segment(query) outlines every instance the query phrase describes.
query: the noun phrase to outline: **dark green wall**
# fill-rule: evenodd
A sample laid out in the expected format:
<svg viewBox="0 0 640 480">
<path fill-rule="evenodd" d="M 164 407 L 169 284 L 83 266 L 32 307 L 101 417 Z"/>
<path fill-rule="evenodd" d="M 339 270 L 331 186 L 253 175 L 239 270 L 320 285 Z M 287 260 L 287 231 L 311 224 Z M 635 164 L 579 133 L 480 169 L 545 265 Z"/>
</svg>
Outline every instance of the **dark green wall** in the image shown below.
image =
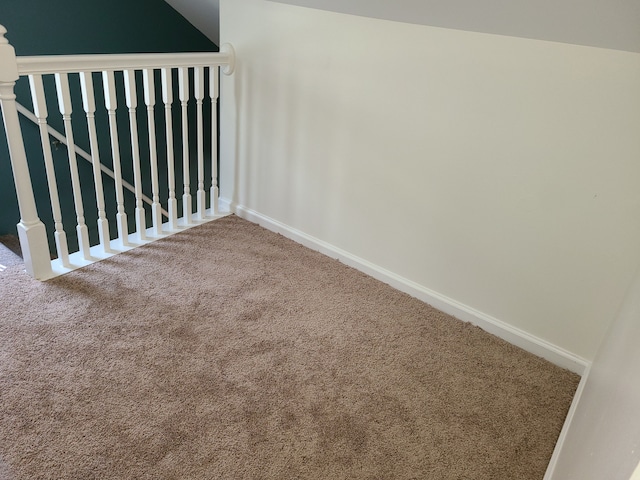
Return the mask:
<svg viewBox="0 0 640 480">
<path fill-rule="evenodd" d="M 9 30 L 6 36 L 18 55 L 207 51 L 218 51 L 217 47 L 163 0 L 111 0 L 107 2 L 80 0 L 1 0 L 0 23 Z M 34 124 L 21 118 L 21 124 L 26 145 L 39 214 L 48 227 L 52 223 L 38 131 Z M 19 217 L 4 130 L 0 121 L 0 234 L 14 233 Z M 68 185 L 64 186 L 64 179 L 68 177 L 67 152 L 63 145 L 53 149 L 56 170 L 61 178 L 61 201 L 65 218 L 65 227 L 71 248 L 75 244 L 73 204 Z M 89 151 L 85 122 L 79 95 L 74 100 L 74 131 L 78 145 Z M 118 116 L 123 162 L 127 162 L 127 115 L 121 98 Z M 146 113 L 139 90 L 138 112 L 141 148 L 146 148 Z M 106 113 L 100 111 L 102 96 L 98 87 L 100 79 L 95 76 L 98 129 L 107 132 Z M 30 107 L 31 101 L 26 79 L 21 79 L 16 88 L 16 94 L 20 103 Z M 63 131 L 60 119 L 56 118 L 57 106 L 54 95 L 50 95 L 48 102 L 50 124 L 59 131 Z M 88 226 L 92 229 L 89 218 L 95 215 L 95 202 L 92 191 L 84 192 Z M 77 160 L 83 180 L 92 178 L 91 166 L 81 158 Z M 104 140 L 100 145 L 101 160 L 111 167 L 109 144 Z M 155 115 L 159 139 L 164 129 L 162 108 L 156 107 Z M 113 195 L 112 182 L 105 180 L 105 192 L 108 204 Z M 179 112 L 174 103 L 174 125 L 179 129 Z M 47 91 L 53 91 L 52 78 L 44 78 Z M 164 149 L 159 141 L 159 162 L 162 166 Z M 128 169 L 123 166 L 124 177 L 132 183 Z M 133 206 L 133 197 L 126 193 L 126 203 Z M 77 89 L 77 79 L 70 78 L 72 89 Z M 149 186 L 145 185 L 145 194 L 151 196 Z M 107 213 L 113 213 L 114 205 L 109 205 Z M 189 115 L 194 115 L 194 107 L 190 104 Z M 112 238 L 116 232 L 112 223 L 111 232 Z M 117 84 L 121 85 L 121 77 L 117 77 Z"/>
<path fill-rule="evenodd" d="M 19 55 L 106 53 L 208 51 L 218 48 L 163 0 L 112 0 L 106 1 L 82 0 L 1 0 L 0 23 L 8 29 L 7 36 Z"/>
</svg>

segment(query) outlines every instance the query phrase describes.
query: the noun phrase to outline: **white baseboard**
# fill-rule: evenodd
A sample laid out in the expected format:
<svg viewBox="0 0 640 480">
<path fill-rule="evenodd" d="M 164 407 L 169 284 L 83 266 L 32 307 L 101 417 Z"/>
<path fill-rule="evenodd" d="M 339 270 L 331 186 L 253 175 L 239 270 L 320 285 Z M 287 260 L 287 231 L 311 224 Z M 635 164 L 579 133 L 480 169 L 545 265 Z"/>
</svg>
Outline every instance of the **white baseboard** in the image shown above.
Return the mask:
<svg viewBox="0 0 640 480">
<path fill-rule="evenodd" d="M 241 205 L 236 205 L 221 198 L 219 202 L 229 206 L 230 210 L 242 218 L 260 225 L 267 229 L 281 234 L 307 247 L 339 260 L 343 263 L 367 274 L 438 309 L 459 319 L 468 322 L 525 350 L 580 375 L 584 374 L 589 364 L 588 361 L 568 351 L 497 319 L 396 274 L 323 241 Z"/>
<path fill-rule="evenodd" d="M 572 422 L 582 395 L 587 384 L 591 366 L 589 364 L 582 374 L 582 377 L 572 401 L 572 402 L 556 444 L 551 458 L 544 476 L 543 480 L 553 480 L 555 469 Z"/>
<path fill-rule="evenodd" d="M 218 210 L 221 212 L 231 212 L 231 200 L 227 199 L 228 198 L 219 197 L 218 200 Z"/>
</svg>

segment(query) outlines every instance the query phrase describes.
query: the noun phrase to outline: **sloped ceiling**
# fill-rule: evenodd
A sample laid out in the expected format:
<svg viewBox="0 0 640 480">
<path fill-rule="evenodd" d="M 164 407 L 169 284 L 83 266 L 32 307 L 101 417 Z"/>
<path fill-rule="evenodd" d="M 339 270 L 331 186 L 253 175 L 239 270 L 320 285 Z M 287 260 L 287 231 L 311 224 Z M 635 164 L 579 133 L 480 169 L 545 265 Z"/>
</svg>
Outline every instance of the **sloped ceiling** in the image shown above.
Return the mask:
<svg viewBox="0 0 640 480">
<path fill-rule="evenodd" d="M 268 0 L 277 2 L 344 13 L 403 22 L 472 31 L 606 48 L 640 53 L 640 0 Z M 174 8 L 215 43 L 219 45 L 219 0 L 165 0 Z"/>
<path fill-rule="evenodd" d="M 170 5 L 193 25 L 217 45 L 219 45 L 219 0 L 164 0 Z"/>
<path fill-rule="evenodd" d="M 640 52 L 640 0 L 271 0 L 278 2 L 350 14 L 417 24 L 567 43 L 636 52 Z"/>
</svg>

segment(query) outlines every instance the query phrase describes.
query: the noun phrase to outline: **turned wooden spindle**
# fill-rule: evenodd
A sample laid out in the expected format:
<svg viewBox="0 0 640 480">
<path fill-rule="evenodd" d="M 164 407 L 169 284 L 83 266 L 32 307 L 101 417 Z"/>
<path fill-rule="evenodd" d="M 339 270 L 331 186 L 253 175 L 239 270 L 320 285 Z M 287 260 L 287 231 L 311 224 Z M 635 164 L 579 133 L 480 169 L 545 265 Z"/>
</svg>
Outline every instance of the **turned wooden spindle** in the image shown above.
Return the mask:
<svg viewBox="0 0 640 480">
<path fill-rule="evenodd" d="M 219 94 L 219 67 L 211 67 L 209 72 L 210 76 L 210 84 L 209 93 L 211 101 L 211 179 L 210 202 L 212 215 L 218 215 L 218 195 L 219 197 L 217 174 L 218 176 L 217 159 L 218 161 L 217 142 L 218 135 L 217 128 L 217 105 Z"/>
<path fill-rule="evenodd" d="M 116 217 L 116 221 L 118 233 L 118 238 L 123 246 L 129 246 L 128 233 L 127 215 L 125 210 L 123 184 L 119 146 L 119 142 L 116 113 L 117 107 L 117 99 L 115 87 L 115 77 L 113 71 L 103 71 L 102 74 L 105 103 L 105 108 L 107 109 L 111 144 L 111 148 L 113 167 L 117 210 Z"/>
<path fill-rule="evenodd" d="M 169 191 L 168 206 L 169 228 L 174 231 L 177 227 L 177 203 L 175 191 L 175 173 L 173 139 L 172 116 L 173 91 L 172 86 L 172 69 L 164 67 L 161 71 L 162 95 L 165 112 L 165 124 L 167 163 L 168 187 Z"/>
<path fill-rule="evenodd" d="M 189 96 L 189 89 L 188 68 L 178 68 L 178 79 L 179 97 L 181 105 L 182 117 L 182 150 L 183 172 L 183 217 L 186 225 L 191 224 L 192 208 L 192 198 L 190 192 L 190 168 L 189 149 L 188 118 L 187 107 Z"/>
<path fill-rule="evenodd" d="M 83 102 L 83 108 L 85 112 L 87 123 L 92 163 L 96 201 L 98 212 L 97 224 L 100 244 L 105 252 L 111 252 L 109 226 L 106 216 L 105 203 L 101 167 L 95 118 L 95 112 L 96 108 L 92 72 L 80 72 L 81 93 Z"/>
<path fill-rule="evenodd" d="M 125 95 L 125 99 L 129 114 L 129 121 L 131 133 L 131 143 L 133 164 L 134 176 L 134 182 L 136 205 L 135 209 L 136 233 L 139 241 L 146 240 L 146 224 L 142 190 L 139 143 L 136 114 L 137 100 L 137 91 L 134 70 L 124 70 Z"/>
<path fill-rule="evenodd" d="M 77 224 L 76 228 L 78 240 L 79 249 L 84 259 L 87 260 L 91 259 L 88 233 L 88 229 L 85 223 L 84 211 L 81 187 L 78 170 L 76 149 L 71 118 L 72 108 L 68 77 L 66 73 L 56 73 L 55 80 L 59 110 L 62 116 L 67 144 L 68 158 L 71 176 L 74 204 L 76 212 Z"/>
<path fill-rule="evenodd" d="M 197 216 L 198 220 L 204 220 L 206 207 L 206 195 L 204 185 L 204 143 L 203 120 L 204 79 L 204 69 L 201 67 L 194 67 L 194 95 L 196 100 L 197 122 L 197 173 L 198 177 L 197 200 Z"/>
<path fill-rule="evenodd" d="M 154 69 L 142 69 L 143 81 L 144 99 L 147 109 L 148 138 L 149 142 L 149 154 L 151 174 L 152 198 L 152 217 L 153 231 L 156 236 L 160 234 L 162 230 L 162 215 L 159 197 L 158 163 L 157 156 L 157 149 L 154 112 L 155 98 Z"/>
<path fill-rule="evenodd" d="M 41 75 L 29 75 L 29 81 L 33 106 L 39 129 L 46 172 L 55 229 L 54 236 L 58 256 L 63 266 L 69 267 L 69 256 L 67 239 L 63 224 L 56 177 L 47 124 L 48 111 L 46 103 L 43 81 Z"/>
</svg>

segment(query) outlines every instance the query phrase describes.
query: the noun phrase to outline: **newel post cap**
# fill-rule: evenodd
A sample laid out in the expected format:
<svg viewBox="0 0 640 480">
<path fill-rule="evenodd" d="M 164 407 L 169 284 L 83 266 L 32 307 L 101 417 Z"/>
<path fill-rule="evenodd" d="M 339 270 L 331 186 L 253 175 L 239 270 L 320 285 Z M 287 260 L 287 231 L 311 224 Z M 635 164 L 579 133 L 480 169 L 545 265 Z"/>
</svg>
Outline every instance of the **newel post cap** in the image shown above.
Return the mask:
<svg viewBox="0 0 640 480">
<path fill-rule="evenodd" d="M 0 83 L 14 83 L 19 77 L 15 52 L 14 48 L 9 43 L 4 35 L 8 32 L 4 26 L 0 25 Z"/>
</svg>

